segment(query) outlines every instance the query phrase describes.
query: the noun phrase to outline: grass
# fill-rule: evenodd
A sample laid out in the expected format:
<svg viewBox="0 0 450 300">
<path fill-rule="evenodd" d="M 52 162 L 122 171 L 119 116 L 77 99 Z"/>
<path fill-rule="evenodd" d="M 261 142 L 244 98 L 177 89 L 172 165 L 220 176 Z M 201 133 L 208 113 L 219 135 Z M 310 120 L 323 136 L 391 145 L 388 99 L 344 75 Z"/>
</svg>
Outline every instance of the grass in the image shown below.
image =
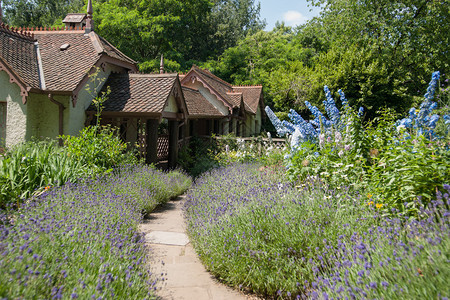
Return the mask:
<svg viewBox="0 0 450 300">
<path fill-rule="evenodd" d="M 143 213 L 148 213 L 151 209 L 186 189 L 191 180 L 181 173 L 167 174 L 145 166 L 127 166 L 118 170 L 115 174 L 47 190 L 41 195 L 30 200 L 13 215 L 3 215 L 0 230 L 0 296 L 13 299 L 22 298 L 50 298 L 65 299 L 78 298 L 82 299 L 93 298 L 143 299 L 155 298 L 152 292 L 159 278 L 150 273 L 148 267 L 148 259 L 143 237 L 138 231 L 138 224 L 142 221 Z"/>
<path fill-rule="evenodd" d="M 369 204 L 367 196 L 354 193 L 343 187 L 332 190 L 320 183 L 310 182 L 301 187 L 295 187 L 287 184 L 275 173 L 250 165 L 240 165 L 213 171 L 197 180 L 195 186 L 188 192 L 185 213 L 190 237 L 197 252 L 208 270 L 227 284 L 259 294 L 266 298 L 325 298 L 330 295 L 334 298 L 383 298 L 388 299 L 411 298 L 437 298 L 450 295 L 445 281 L 450 275 L 448 261 L 450 250 L 448 211 L 449 198 L 448 193 L 443 195 L 427 210 L 422 211 L 423 220 L 389 219 L 378 214 L 378 209 Z"/>
</svg>

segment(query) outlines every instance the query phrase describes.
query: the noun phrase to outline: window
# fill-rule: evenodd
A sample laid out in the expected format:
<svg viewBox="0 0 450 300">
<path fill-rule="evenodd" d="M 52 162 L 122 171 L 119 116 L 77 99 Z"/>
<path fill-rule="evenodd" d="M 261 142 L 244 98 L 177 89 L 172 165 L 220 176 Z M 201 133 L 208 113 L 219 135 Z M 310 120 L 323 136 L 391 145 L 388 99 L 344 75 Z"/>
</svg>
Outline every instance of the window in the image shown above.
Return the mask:
<svg viewBox="0 0 450 300">
<path fill-rule="evenodd" d="M 7 107 L 7 103 L 5 102 L 0 102 L 0 147 L 4 147 L 5 146 L 6 132 L 6 125 Z"/>
</svg>

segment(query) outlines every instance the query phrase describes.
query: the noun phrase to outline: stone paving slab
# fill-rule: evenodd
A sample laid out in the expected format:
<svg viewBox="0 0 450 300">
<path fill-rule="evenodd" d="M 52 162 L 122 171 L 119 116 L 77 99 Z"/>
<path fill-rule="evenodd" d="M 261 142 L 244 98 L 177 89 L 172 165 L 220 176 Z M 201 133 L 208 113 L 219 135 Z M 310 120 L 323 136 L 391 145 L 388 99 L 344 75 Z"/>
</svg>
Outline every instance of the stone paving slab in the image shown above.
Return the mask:
<svg viewBox="0 0 450 300">
<path fill-rule="evenodd" d="M 164 207 L 151 214 L 140 226 L 140 230 L 146 234 L 146 243 L 151 253 L 152 262 L 150 268 L 153 273 L 163 277 L 164 279 L 157 290 L 157 294 L 161 300 L 239 300 L 258 299 L 257 297 L 245 295 L 226 286 L 217 281 L 203 266 L 197 256 L 185 232 L 185 227 L 181 209 L 184 201 L 184 197 L 179 197 L 177 200 L 171 201 Z"/>
<path fill-rule="evenodd" d="M 174 245 L 180 246 L 184 246 L 189 243 L 189 240 L 186 234 L 177 232 L 161 231 L 152 231 L 144 236 L 147 243 L 155 244 Z"/>
</svg>

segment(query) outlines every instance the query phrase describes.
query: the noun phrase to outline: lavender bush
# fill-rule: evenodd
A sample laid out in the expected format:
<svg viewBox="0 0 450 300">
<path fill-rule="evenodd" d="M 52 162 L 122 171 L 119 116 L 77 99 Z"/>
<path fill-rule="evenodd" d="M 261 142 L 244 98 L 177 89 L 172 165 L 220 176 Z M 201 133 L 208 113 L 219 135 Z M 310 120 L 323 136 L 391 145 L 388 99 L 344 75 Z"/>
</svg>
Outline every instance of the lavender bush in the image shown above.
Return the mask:
<svg viewBox="0 0 450 300">
<path fill-rule="evenodd" d="M 30 200 L 13 215 L 3 216 L 0 228 L 0 296 L 13 299 L 22 298 L 46 298 L 66 299 L 77 298 L 138 299 L 153 298 L 152 292 L 158 279 L 149 272 L 143 238 L 136 229 L 142 218 L 142 212 L 147 212 L 161 202 L 166 200 L 175 193 L 185 188 L 189 180 L 181 175 L 169 175 L 145 166 L 122 167 L 117 174 L 46 190 L 43 194 Z M 167 184 L 178 184 L 184 188 L 168 188 Z"/>
<path fill-rule="evenodd" d="M 445 282 L 449 275 L 448 260 L 450 240 L 448 201 L 448 194 L 440 195 L 435 207 L 422 211 L 423 221 L 408 221 L 404 219 L 390 219 L 382 217 L 378 214 L 380 207 L 367 199 L 366 195 L 359 195 L 343 187 L 339 189 L 329 189 L 323 184 L 312 181 L 296 187 L 285 183 L 279 173 L 249 165 L 240 165 L 216 170 L 198 179 L 195 186 L 188 192 L 185 213 L 189 234 L 196 250 L 205 265 L 216 277 L 233 286 L 257 293 L 267 298 L 327 298 L 329 294 L 334 298 L 437 298 L 450 295 Z"/>
</svg>

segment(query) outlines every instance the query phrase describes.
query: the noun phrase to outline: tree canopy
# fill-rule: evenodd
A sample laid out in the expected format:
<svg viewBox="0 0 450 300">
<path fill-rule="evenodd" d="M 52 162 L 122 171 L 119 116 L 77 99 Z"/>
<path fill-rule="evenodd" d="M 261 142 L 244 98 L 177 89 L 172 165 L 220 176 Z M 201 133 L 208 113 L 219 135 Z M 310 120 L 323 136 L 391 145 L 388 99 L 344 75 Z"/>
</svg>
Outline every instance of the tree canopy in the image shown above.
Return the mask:
<svg viewBox="0 0 450 300">
<path fill-rule="evenodd" d="M 266 102 L 277 110 L 286 112 L 291 108 L 301 111 L 306 109 L 303 104 L 305 100 L 321 107 L 324 96 L 323 86 L 327 85 L 337 98 L 337 89 L 343 89 L 351 104 L 365 106 L 369 118 L 374 117 L 377 110 L 387 106 L 401 111 L 410 106 L 423 95 L 431 73 L 439 69 L 442 75 L 448 73 L 449 65 L 450 0 L 309 0 L 310 4 L 322 7 L 321 15 L 294 29 L 280 22 L 272 31 L 262 31 L 266 22 L 260 18 L 260 3 L 254 0 L 93 0 L 96 31 L 138 62 L 141 71 L 150 72 L 159 70 L 159 55 L 164 54 L 167 71 L 185 71 L 195 64 L 208 68 L 218 76 L 234 84 L 263 84 Z M 85 12 L 84 0 L 4 0 L 5 19 L 12 26 L 40 26 L 60 24 L 67 12 Z"/>
<path fill-rule="evenodd" d="M 256 83 L 263 84 L 266 90 L 266 101 L 280 111 L 287 111 L 290 107 L 299 110 L 305 109 L 302 103 L 306 100 L 320 107 L 325 98 L 323 86 L 327 84 L 338 98 L 337 90 L 341 89 L 346 93 L 352 104 L 364 106 L 368 112 L 368 117 L 373 117 L 378 109 L 389 106 L 400 112 L 409 107 L 424 94 L 426 85 L 432 72 L 438 70 L 444 75 L 449 69 L 449 47 L 450 18 L 449 0 L 382 0 L 378 1 L 364 0 L 311 0 L 312 4 L 322 6 L 322 14 L 306 24 L 293 29 L 280 24 L 271 32 L 259 32 L 240 41 L 238 46 L 227 49 L 218 60 L 204 64 L 225 78 L 236 83 Z"/>
</svg>

